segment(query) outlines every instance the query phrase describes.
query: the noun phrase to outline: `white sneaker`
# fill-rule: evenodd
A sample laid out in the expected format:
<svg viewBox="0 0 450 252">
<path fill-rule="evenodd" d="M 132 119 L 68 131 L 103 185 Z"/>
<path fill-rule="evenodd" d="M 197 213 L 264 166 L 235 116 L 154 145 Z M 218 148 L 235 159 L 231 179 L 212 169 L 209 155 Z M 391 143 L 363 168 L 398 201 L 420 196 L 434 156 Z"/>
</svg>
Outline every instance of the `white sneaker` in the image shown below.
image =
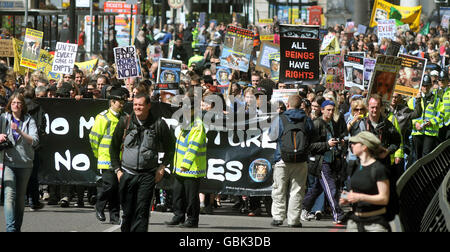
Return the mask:
<svg viewBox="0 0 450 252">
<path fill-rule="evenodd" d="M 309 215 L 308 211 L 304 209 L 302 209 L 300 218 L 301 218 L 302 221 L 309 221 L 311 220 L 308 215 Z"/>
</svg>

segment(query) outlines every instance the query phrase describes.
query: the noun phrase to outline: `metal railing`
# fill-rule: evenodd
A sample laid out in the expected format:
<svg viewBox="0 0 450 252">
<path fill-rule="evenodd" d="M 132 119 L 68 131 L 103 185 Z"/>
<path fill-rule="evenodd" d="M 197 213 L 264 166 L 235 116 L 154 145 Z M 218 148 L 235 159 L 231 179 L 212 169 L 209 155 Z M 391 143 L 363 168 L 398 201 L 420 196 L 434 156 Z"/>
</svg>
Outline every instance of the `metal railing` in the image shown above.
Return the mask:
<svg viewBox="0 0 450 252">
<path fill-rule="evenodd" d="M 446 204 L 448 209 L 448 204 L 447 197 L 440 196 L 438 191 L 450 169 L 450 139 L 439 145 L 433 152 L 414 163 L 401 177 L 397 182 L 397 192 L 399 199 L 400 210 L 399 214 L 402 230 L 407 232 L 434 231 L 441 231 L 443 222 L 448 224 L 450 221 L 448 210 L 444 215 L 439 208 L 440 201 L 445 201 L 442 204 Z M 448 179 L 444 187 L 448 187 Z"/>
<path fill-rule="evenodd" d="M 450 172 L 448 172 L 445 178 L 438 191 L 433 198 L 426 211 L 420 225 L 420 232 L 448 232 L 450 229 L 450 209 L 448 200 L 447 196 L 450 188 L 449 180 L 450 176 Z"/>
</svg>

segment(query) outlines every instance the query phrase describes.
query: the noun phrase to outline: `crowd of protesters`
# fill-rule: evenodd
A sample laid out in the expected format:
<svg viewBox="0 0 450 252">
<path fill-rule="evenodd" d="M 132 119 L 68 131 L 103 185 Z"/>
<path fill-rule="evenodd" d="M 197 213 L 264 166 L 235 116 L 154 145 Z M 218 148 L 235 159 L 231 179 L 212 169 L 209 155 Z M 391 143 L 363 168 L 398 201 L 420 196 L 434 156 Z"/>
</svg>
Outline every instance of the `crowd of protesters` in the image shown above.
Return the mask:
<svg viewBox="0 0 450 252">
<path fill-rule="evenodd" d="M 207 110 L 214 106 L 205 97 L 216 94 L 223 99 L 225 106 L 232 107 L 241 104 L 248 110 L 252 100 L 257 101 L 257 110 L 261 113 L 258 96 L 265 95 L 271 97 L 274 89 L 295 88 L 299 90 L 297 99 L 290 98 L 291 104 L 275 101 L 278 114 L 293 109 L 300 110 L 314 122 L 315 137 L 311 139 L 311 153 L 307 163 L 308 171 L 299 187 L 300 198 L 292 202 L 299 205 L 291 206 L 303 222 L 318 220 L 328 213 L 335 224 L 345 222 L 345 215 L 341 204 L 361 202 L 365 199 L 354 191 L 344 193 L 346 198 L 340 200 L 341 191 L 349 189 L 347 178 L 354 173 L 348 171 L 349 164 L 356 160 L 363 160 L 361 167 L 372 166 L 371 160 L 378 159 L 376 165 L 380 181 L 386 181 L 387 177 L 380 167 L 384 165 L 393 175 L 388 178 L 397 179 L 416 160 L 428 154 L 449 136 L 450 112 L 450 90 L 448 86 L 450 47 L 447 28 L 440 27 L 432 28 L 426 35 L 409 31 L 399 31 L 395 40 L 402 45 L 400 52 L 429 59 L 419 96 L 411 98 L 395 93 L 390 106 L 384 106 L 378 96 L 367 97 L 367 91 L 356 88 L 337 90 L 326 89 L 324 85 L 325 75 L 319 85 L 292 86 L 288 84 L 275 82 L 265 73 L 256 71 L 252 60 L 248 72 L 232 71 L 229 89 L 222 93 L 215 76 L 228 24 L 243 28 L 235 19 L 231 24 L 219 23 L 213 20 L 201 26 L 195 22 L 186 25 L 166 25 L 160 28 L 143 25 L 134 41 L 142 68 L 142 77 L 119 80 L 116 75 L 112 51 L 96 56 L 100 59 L 94 71 L 88 72 L 75 67 L 73 74 L 65 74 L 60 81 L 50 79 L 42 72 L 37 71 L 21 76 L 8 67 L 6 60 L 0 61 L 0 106 L 10 112 L 12 104 L 25 102 L 37 128 L 37 134 L 42 135 L 45 124 L 40 110 L 35 108 L 34 99 L 39 97 L 85 99 L 108 99 L 112 89 L 121 87 L 129 102 L 144 92 L 153 101 L 170 102 L 171 95 L 165 96 L 155 90 L 158 61 L 147 53 L 150 46 L 160 51 L 160 57 L 167 58 L 170 40 L 175 40 L 172 58 L 183 61 L 179 94 L 189 93 L 192 87 L 202 87 L 202 109 Z M 97 196 L 96 187 L 46 185 L 44 192 L 40 192 L 37 179 L 39 161 L 33 164 L 33 172 L 24 176 L 23 181 L 28 181 L 27 202 L 32 210 L 39 210 L 45 205 L 39 200 L 44 200 L 50 205 L 71 206 L 72 198 L 77 197 L 74 207 L 83 207 L 86 190 L 88 202 L 94 206 Z M 328 28 L 328 33 L 334 33 L 341 47 L 341 54 L 358 51 L 366 53 L 367 57 L 373 58 L 385 52 L 391 41 L 384 39 L 379 41 L 376 34 L 369 32 L 362 34 L 346 29 L 343 24 Z M 230 197 L 235 203 L 233 208 L 249 216 L 263 215 L 263 209 L 272 216 L 272 196 L 258 197 L 243 195 Z M 222 206 L 223 195 L 199 194 L 200 213 L 213 214 L 213 208 Z M 171 191 L 158 190 L 154 209 L 165 211 L 172 209 Z M 253 55 L 254 59 L 260 49 L 259 26 L 248 25 L 248 29 L 255 31 Z M 375 204 L 386 204 L 385 184 L 383 184 L 383 200 L 367 200 Z M 280 226 L 284 221 L 277 211 L 273 226 Z M 361 131 L 371 131 L 376 137 L 361 135 Z M 279 22 L 275 19 L 273 26 L 274 31 L 278 30 Z M 288 225 L 299 227 L 300 220 L 296 220 Z M 367 205 L 359 203 L 357 210 L 366 209 Z M 39 148 L 35 148 L 34 160 L 39 156 Z M 108 43 L 117 44 L 113 34 Z M 361 230 L 360 226 L 356 227 L 353 220 L 352 229 Z M 372 213 L 381 209 L 368 207 Z M 24 101 L 18 99 L 17 93 L 23 95 Z M 233 95 L 234 101 L 229 100 L 227 95 Z M 343 139 L 350 137 L 351 144 Z M 117 223 L 117 216 L 110 221 Z M 367 147 L 355 147 L 356 143 Z M 16 127 L 11 127 L 17 135 Z M 197 218 L 193 226 L 198 226 Z M 172 224 L 180 222 L 174 219 Z M 17 192 L 24 192 L 23 188 Z"/>
</svg>

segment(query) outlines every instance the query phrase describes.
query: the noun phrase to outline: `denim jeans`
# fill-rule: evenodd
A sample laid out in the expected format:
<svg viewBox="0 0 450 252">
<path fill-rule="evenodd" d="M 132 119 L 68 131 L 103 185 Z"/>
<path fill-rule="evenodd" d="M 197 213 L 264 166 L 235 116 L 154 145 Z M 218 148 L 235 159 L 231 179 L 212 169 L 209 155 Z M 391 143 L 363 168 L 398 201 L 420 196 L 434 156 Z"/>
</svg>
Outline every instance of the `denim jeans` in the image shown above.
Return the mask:
<svg viewBox="0 0 450 252">
<path fill-rule="evenodd" d="M 14 168 L 5 166 L 4 175 L 4 197 L 5 195 L 4 211 L 6 222 L 6 232 L 20 232 L 22 224 L 24 212 L 26 191 L 28 182 L 32 172 L 32 168 Z"/>
</svg>

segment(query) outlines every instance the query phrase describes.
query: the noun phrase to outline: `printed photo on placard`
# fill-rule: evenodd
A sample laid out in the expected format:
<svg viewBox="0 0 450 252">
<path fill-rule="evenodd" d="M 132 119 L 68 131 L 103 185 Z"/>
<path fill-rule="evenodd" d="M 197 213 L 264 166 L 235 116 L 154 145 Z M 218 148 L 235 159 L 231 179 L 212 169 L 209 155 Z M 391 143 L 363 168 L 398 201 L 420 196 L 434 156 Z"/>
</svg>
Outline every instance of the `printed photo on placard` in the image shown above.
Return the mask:
<svg viewBox="0 0 450 252">
<path fill-rule="evenodd" d="M 29 68 L 33 69 L 37 69 L 40 53 L 42 42 L 44 32 L 35 30 L 28 28 L 27 28 L 26 30 L 25 37 L 23 45 L 21 58 L 20 65 Z"/>
<path fill-rule="evenodd" d="M 378 55 L 375 67 L 369 89 L 369 96 L 373 94 L 377 94 L 381 96 L 385 105 L 388 105 L 392 99 L 393 91 L 394 93 L 397 77 L 402 63 L 402 59 L 398 57 L 392 56 Z"/>
<path fill-rule="evenodd" d="M 399 71 L 397 82 L 395 89 L 395 92 L 402 94 L 407 96 L 416 97 L 420 91 L 423 77 L 427 63 L 427 59 L 404 54 L 399 54 L 399 57 L 403 59 L 402 61 L 402 65 Z"/>
</svg>

